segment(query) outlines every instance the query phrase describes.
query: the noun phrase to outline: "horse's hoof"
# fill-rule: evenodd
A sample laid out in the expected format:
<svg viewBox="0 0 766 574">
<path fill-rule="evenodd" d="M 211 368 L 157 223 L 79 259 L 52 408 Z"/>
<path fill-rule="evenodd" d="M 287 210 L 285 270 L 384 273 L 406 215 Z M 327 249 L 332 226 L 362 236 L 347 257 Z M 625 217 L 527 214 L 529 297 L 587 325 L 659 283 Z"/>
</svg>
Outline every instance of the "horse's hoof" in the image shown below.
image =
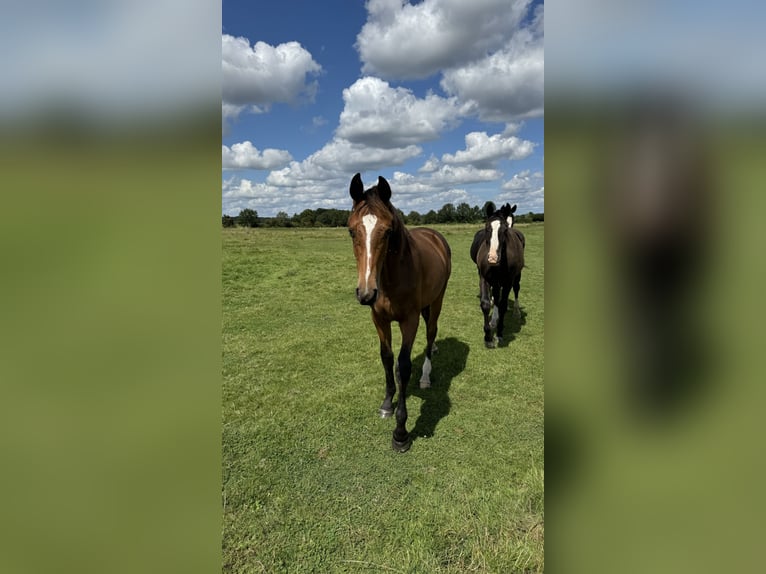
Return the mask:
<svg viewBox="0 0 766 574">
<path fill-rule="evenodd" d="M 484 341 L 485 347 L 489 349 L 491 349 L 495 348 L 495 344 L 494 340 L 492 341 Z"/>
<path fill-rule="evenodd" d="M 501 337 L 497 337 L 497 345 L 499 346 L 503 344 L 504 343 L 504 339 Z"/>
<path fill-rule="evenodd" d="M 422 380 L 420 381 L 419 382 L 419 387 L 422 389 L 426 389 L 431 387 L 431 383 L 430 381 L 426 381 Z"/>
<path fill-rule="evenodd" d="M 395 452 L 403 453 L 410 449 L 411 444 L 411 440 L 409 434 L 405 441 L 402 442 L 398 441 L 394 438 L 392 438 L 392 447 Z"/>
<path fill-rule="evenodd" d="M 379 414 L 382 419 L 389 418 L 393 415 L 393 410 L 390 410 L 381 408 L 380 410 L 379 408 Z"/>
</svg>

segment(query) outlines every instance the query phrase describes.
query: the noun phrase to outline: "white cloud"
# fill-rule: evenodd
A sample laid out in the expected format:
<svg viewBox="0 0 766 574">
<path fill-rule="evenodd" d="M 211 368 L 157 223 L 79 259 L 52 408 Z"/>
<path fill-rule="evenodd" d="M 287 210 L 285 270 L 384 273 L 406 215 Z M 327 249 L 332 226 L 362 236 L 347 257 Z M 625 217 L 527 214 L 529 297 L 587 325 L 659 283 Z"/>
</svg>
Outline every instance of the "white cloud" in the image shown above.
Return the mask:
<svg viewBox="0 0 766 574">
<path fill-rule="evenodd" d="M 402 0 L 368 0 L 368 20 L 357 37 L 356 47 L 363 62 L 363 72 L 390 78 L 423 78 L 438 72 L 443 69 L 463 65 L 503 46 L 526 13 L 530 0 L 426 0 L 414 5 Z"/>
<path fill-rule="evenodd" d="M 336 133 L 338 137 L 357 143 L 361 143 L 373 147 L 386 148 L 403 147 L 431 140 L 437 139 L 443 131 L 455 125 L 461 113 L 454 98 L 448 99 L 431 94 L 422 99 L 418 98 L 409 90 L 401 87 L 393 88 L 385 81 L 372 77 L 365 77 L 358 80 L 351 86 L 343 91 L 345 106 L 340 116 L 340 123 Z"/>
<path fill-rule="evenodd" d="M 72 121 L 123 122 L 149 124 L 185 109 L 193 109 L 201 104 L 209 106 L 220 100 L 220 60 L 218 54 L 221 8 L 209 2 L 188 2 L 184 0 L 162 0 L 154 2 L 59 2 L 48 0 L 32 2 L 4 2 L 0 24 L 0 53 L 7 55 L 0 59 L 0 121 L 37 120 L 65 109 L 72 112 Z"/>
<path fill-rule="evenodd" d="M 471 106 L 481 119 L 487 121 L 508 121 L 519 118 L 542 116 L 544 107 L 544 42 L 542 30 L 543 8 L 539 6 L 533 21 L 529 26 L 515 32 L 502 48 L 481 60 L 462 67 L 446 70 L 441 81 L 442 88 L 449 94 L 458 97 L 460 101 Z"/>
<path fill-rule="evenodd" d="M 222 34 L 222 69 L 223 75 L 222 98 L 225 104 L 236 106 L 252 105 L 268 107 L 271 103 L 292 103 L 304 98 L 313 99 L 317 88 L 317 81 L 309 81 L 309 76 L 314 76 L 322 72 L 322 67 L 313 59 L 312 55 L 297 42 L 286 42 L 275 47 L 260 41 L 251 46 L 248 39 Z"/>
<path fill-rule="evenodd" d="M 316 164 L 329 169 L 335 169 L 345 173 L 352 172 L 359 172 L 399 165 L 419 155 L 423 151 L 420 147 L 413 145 L 396 148 L 377 148 L 354 144 L 346 140 L 336 138 L 310 157 Z"/>
<path fill-rule="evenodd" d="M 254 147 L 250 141 L 232 144 L 231 148 L 225 145 L 222 146 L 222 165 L 223 169 L 247 169 L 268 170 L 286 166 L 292 159 L 291 154 L 287 150 L 267 149 L 261 151 Z"/>
<path fill-rule="evenodd" d="M 502 134 L 495 134 L 490 136 L 485 132 L 470 132 L 465 137 L 466 149 L 458 151 L 454 154 L 444 154 L 441 161 L 447 164 L 470 164 L 476 167 L 491 168 L 501 159 L 518 160 L 527 157 L 533 153 L 535 144 L 530 141 L 521 139 L 514 136 L 506 136 Z"/>
<path fill-rule="evenodd" d="M 273 216 L 279 211 L 284 211 L 290 215 L 301 212 L 305 209 L 330 208 L 347 209 L 350 202 L 347 191 L 349 182 L 331 181 L 307 183 L 299 188 L 282 186 L 242 179 L 232 178 L 223 182 L 223 213 L 234 215 L 238 214 L 241 209 L 248 208 L 254 209 L 262 216 Z M 341 193 L 344 188 L 346 192 Z"/>
<path fill-rule="evenodd" d="M 326 181 L 338 178 L 345 178 L 350 173 L 368 171 L 401 164 L 421 153 L 421 148 L 413 145 L 401 148 L 374 148 L 352 143 L 346 140 L 335 139 L 330 142 L 301 162 L 294 161 L 288 166 L 280 170 L 272 171 L 267 178 L 267 182 L 275 185 L 291 187 L 319 184 Z"/>
<path fill-rule="evenodd" d="M 428 181 L 433 184 L 443 187 L 445 186 L 460 185 L 498 180 L 502 178 L 503 174 L 501 171 L 493 169 L 483 169 L 468 165 L 452 166 L 454 165 L 443 165 L 429 176 Z"/>
<path fill-rule="evenodd" d="M 516 174 L 509 180 L 503 183 L 501 189 L 506 191 L 523 192 L 527 192 L 532 191 L 541 187 L 544 177 L 543 172 L 535 172 L 533 173 L 527 169 Z"/>
<path fill-rule="evenodd" d="M 529 211 L 540 212 L 544 211 L 544 173 L 537 171 L 524 170 L 514 175 L 510 180 L 505 181 L 501 187 L 503 191 L 497 198 L 497 202 L 502 203 L 506 202 L 517 203 L 520 207 L 522 214 Z"/>
<path fill-rule="evenodd" d="M 429 173 L 433 172 L 437 170 L 440 164 L 439 160 L 432 154 L 426 162 L 422 167 L 418 169 L 418 172 L 423 173 Z"/>
</svg>

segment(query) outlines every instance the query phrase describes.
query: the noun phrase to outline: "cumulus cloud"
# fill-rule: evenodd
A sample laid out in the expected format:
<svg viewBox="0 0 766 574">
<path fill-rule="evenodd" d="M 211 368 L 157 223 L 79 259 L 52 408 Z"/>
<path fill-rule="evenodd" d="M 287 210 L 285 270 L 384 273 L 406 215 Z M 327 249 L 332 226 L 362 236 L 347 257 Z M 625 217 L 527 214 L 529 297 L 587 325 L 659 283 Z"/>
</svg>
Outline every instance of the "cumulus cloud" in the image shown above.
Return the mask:
<svg viewBox="0 0 766 574">
<path fill-rule="evenodd" d="M 380 148 L 368 147 L 352 144 L 349 140 L 335 139 L 311 156 L 311 160 L 322 167 L 338 170 L 342 172 L 353 172 L 379 169 L 384 167 L 400 165 L 422 153 L 420 146 L 412 145 L 396 148 Z"/>
<path fill-rule="evenodd" d="M 519 118 L 542 116 L 544 107 L 544 68 L 543 7 L 539 6 L 530 25 L 517 31 L 502 48 L 483 59 L 465 66 L 445 70 L 441 83 L 443 89 L 469 106 L 485 121 L 508 121 Z"/>
<path fill-rule="evenodd" d="M 312 55 L 297 42 L 289 42 L 273 46 L 260 41 L 251 46 L 248 39 L 222 34 L 222 70 L 223 74 L 222 97 L 224 103 L 233 106 L 248 106 L 267 107 L 274 103 L 292 103 L 304 98 L 312 100 L 316 92 L 317 82 L 309 79 L 322 71 L 322 67 L 313 59 Z"/>
<path fill-rule="evenodd" d="M 424 98 L 418 98 L 408 89 L 400 87 L 395 88 L 379 78 L 365 77 L 358 80 L 351 86 L 343 91 L 344 106 L 336 133 L 339 138 L 373 147 L 384 148 L 403 147 L 439 138 L 442 132 L 454 126 L 461 113 L 455 98 L 448 99 L 430 93 Z"/>
<path fill-rule="evenodd" d="M 495 134 L 490 136 L 485 132 L 470 132 L 465 137 L 466 149 L 458 151 L 454 154 L 444 154 L 441 161 L 447 164 L 469 164 L 481 168 L 489 168 L 495 165 L 500 159 L 517 160 L 525 158 L 532 154 L 535 146 L 533 142 L 513 136 L 506 136 L 502 134 Z"/>
<path fill-rule="evenodd" d="M 34 2 L 15 1 L 3 2 L 0 23 L 0 53 L 7 55 L 0 59 L 0 123 L 39 122 L 44 125 L 50 116 L 65 113 L 71 125 L 121 126 L 127 121 L 132 126 L 148 126 L 182 111 L 213 105 L 220 100 L 220 61 L 217 50 L 220 32 L 216 23 L 221 17 L 220 6 L 207 2 L 188 2 L 184 0 L 163 0 L 159 2 L 63 2 L 38 0 Z"/>
<path fill-rule="evenodd" d="M 329 180 L 345 178 L 349 173 L 362 172 L 400 164 L 422 153 L 422 149 L 414 145 L 401 148 L 375 148 L 354 144 L 348 141 L 336 138 L 301 162 L 293 161 L 285 168 L 271 172 L 266 181 L 271 184 L 288 187 L 292 187 L 319 184 Z"/>
<path fill-rule="evenodd" d="M 223 169 L 245 169 L 268 170 L 282 167 L 288 164 L 292 159 L 291 155 L 287 150 L 270 149 L 266 149 L 261 152 L 250 141 L 246 141 L 241 143 L 236 143 L 229 147 L 222 144 L 222 165 Z"/>
<path fill-rule="evenodd" d="M 537 171 L 523 170 L 512 177 L 511 179 L 504 182 L 501 187 L 503 191 L 497 198 L 497 202 L 505 202 L 516 203 L 526 211 L 542 212 L 544 209 L 544 173 Z"/>
<path fill-rule="evenodd" d="M 530 0 L 430 0 L 413 5 L 403 0 L 368 0 L 368 20 L 357 37 L 356 47 L 363 63 L 363 72 L 390 78 L 423 78 L 445 69 L 466 64 L 503 46 L 526 13 Z"/>
<path fill-rule="evenodd" d="M 442 73 L 441 87 L 447 94 L 456 98 L 462 114 L 473 114 L 486 121 L 509 121 L 515 119 L 543 116 L 544 62 L 544 6 L 539 4 L 530 12 L 531 0 L 426 0 L 414 5 L 402 0 L 371 0 L 367 3 L 368 19 L 357 39 L 356 47 L 363 63 L 362 72 L 390 79 L 414 79 Z"/>
<path fill-rule="evenodd" d="M 422 167 L 418 169 L 418 172 L 423 173 L 430 173 L 436 171 L 439 167 L 440 163 L 438 159 L 432 154 Z"/>
</svg>

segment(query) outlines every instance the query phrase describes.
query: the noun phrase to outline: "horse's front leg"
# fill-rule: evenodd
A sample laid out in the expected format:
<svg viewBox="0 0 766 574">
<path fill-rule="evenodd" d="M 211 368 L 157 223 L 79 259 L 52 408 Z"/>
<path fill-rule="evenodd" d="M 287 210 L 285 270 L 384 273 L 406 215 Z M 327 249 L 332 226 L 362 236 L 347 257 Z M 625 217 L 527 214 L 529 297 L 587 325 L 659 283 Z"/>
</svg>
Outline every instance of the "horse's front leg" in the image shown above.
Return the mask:
<svg viewBox="0 0 766 574">
<path fill-rule="evenodd" d="M 497 289 L 500 291 L 500 295 L 495 300 L 497 304 L 498 314 L 499 314 L 497 324 L 497 331 L 498 342 L 501 343 L 503 339 L 504 327 L 504 321 L 508 306 L 509 295 L 511 289 L 511 285 L 505 285 Z"/>
<path fill-rule="evenodd" d="M 396 388 L 393 369 L 394 357 L 391 345 L 392 337 L 390 321 L 377 316 L 373 312 L 373 321 L 376 327 L 380 341 L 380 356 L 384 368 L 386 383 L 386 390 L 384 400 L 379 410 L 379 414 L 383 418 L 391 417 L 393 413 L 393 408 L 392 403 Z"/>
<path fill-rule="evenodd" d="M 396 452 L 405 452 L 410 448 L 411 439 L 406 429 L 406 423 L 408 416 L 406 404 L 406 392 L 412 369 L 411 360 L 411 351 L 419 324 L 419 314 L 415 313 L 399 323 L 402 335 L 402 344 L 397 363 L 397 369 L 399 376 L 399 396 L 396 411 L 396 426 L 393 432 L 392 447 Z"/>
<path fill-rule="evenodd" d="M 490 286 L 480 274 L 480 305 L 484 318 L 484 343 L 487 348 L 494 348 L 494 341 L 492 332 L 493 328 L 490 317 L 490 313 L 492 309 L 491 291 Z"/>
<path fill-rule="evenodd" d="M 514 301 L 514 305 L 513 316 L 516 318 L 520 318 L 521 314 L 520 312 L 519 301 L 518 302 L 519 297 L 520 285 L 521 273 L 520 271 L 516 277 L 515 276 L 513 287 L 515 300 Z"/>
</svg>

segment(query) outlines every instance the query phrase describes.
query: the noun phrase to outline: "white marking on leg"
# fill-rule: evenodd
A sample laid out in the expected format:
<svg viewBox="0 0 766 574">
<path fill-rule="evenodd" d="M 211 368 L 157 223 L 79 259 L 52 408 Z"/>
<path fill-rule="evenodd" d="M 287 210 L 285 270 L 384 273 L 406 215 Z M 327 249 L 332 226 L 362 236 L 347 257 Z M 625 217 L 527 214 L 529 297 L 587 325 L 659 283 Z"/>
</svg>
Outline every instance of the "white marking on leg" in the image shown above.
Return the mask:
<svg viewBox="0 0 766 574">
<path fill-rule="evenodd" d="M 430 375 L 432 368 L 430 359 L 426 356 L 423 366 L 423 370 L 421 379 L 419 384 L 420 388 L 428 388 L 431 386 Z"/>
<path fill-rule="evenodd" d="M 367 290 L 369 277 L 371 272 L 371 236 L 377 222 L 378 217 L 372 214 L 367 214 L 362 219 L 366 235 L 365 239 L 366 251 L 366 262 L 365 285 L 365 290 Z"/>
<path fill-rule="evenodd" d="M 518 317 L 520 314 L 520 309 L 518 300 L 517 298 L 514 302 L 514 315 Z"/>
<path fill-rule="evenodd" d="M 490 328 L 495 328 L 497 324 L 499 317 L 499 312 L 497 306 L 494 306 L 492 313 L 492 315 L 490 321 Z"/>
<path fill-rule="evenodd" d="M 490 242 L 490 247 L 488 255 L 488 261 L 491 263 L 496 263 L 498 260 L 498 253 L 499 243 L 498 232 L 500 225 L 499 221 L 496 220 L 491 222 L 491 226 L 492 232 Z"/>
</svg>

